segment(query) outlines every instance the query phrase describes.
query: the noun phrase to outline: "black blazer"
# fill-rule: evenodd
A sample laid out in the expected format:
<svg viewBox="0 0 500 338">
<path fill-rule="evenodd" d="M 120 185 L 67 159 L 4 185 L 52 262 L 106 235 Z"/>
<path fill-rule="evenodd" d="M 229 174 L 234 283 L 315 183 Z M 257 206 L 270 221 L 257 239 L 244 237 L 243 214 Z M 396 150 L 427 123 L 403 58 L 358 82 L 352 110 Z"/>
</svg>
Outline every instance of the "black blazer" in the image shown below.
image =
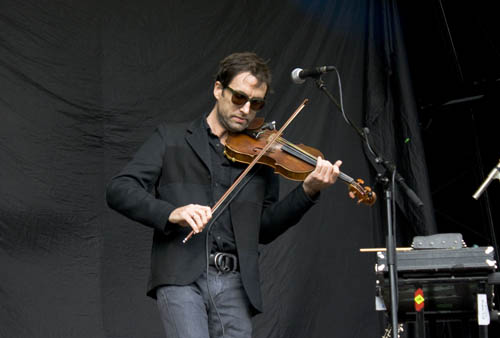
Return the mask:
<svg viewBox="0 0 500 338">
<path fill-rule="evenodd" d="M 107 188 L 107 201 L 109 206 L 124 215 L 147 226 L 154 228 L 154 233 L 151 260 L 151 271 L 147 294 L 155 299 L 157 287 L 165 284 L 182 285 L 190 284 L 200 276 L 206 265 L 205 243 L 206 231 L 194 236 L 184 245 L 182 241 L 192 229 L 168 222 L 169 215 L 175 208 L 192 203 L 209 206 L 213 206 L 217 202 L 212 200 L 211 185 L 211 169 L 209 153 L 209 144 L 207 132 L 203 127 L 202 117 L 191 123 L 175 124 L 161 124 L 142 146 L 121 172 L 112 179 Z M 251 303 L 258 312 L 262 311 L 258 262 L 258 244 L 270 242 L 287 229 L 299 221 L 302 216 L 314 203 L 304 192 L 300 185 L 279 202 L 279 180 L 272 168 L 258 165 L 257 173 L 232 202 L 229 206 L 234 232 L 242 281 Z"/>
</svg>

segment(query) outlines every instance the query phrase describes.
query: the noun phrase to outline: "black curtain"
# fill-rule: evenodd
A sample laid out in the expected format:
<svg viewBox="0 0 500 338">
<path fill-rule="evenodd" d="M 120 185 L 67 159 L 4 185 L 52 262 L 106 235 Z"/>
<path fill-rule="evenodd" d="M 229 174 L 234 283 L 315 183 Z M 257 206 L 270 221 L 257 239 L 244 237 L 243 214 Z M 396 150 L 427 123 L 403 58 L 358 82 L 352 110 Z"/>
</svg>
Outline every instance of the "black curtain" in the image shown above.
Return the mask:
<svg viewBox="0 0 500 338">
<path fill-rule="evenodd" d="M 375 0 L 201 1 L 122 0 L 80 1 L 0 0 L 0 281 L 0 337 L 161 337 L 163 333 L 154 301 L 145 296 L 152 231 L 107 209 L 103 195 L 106 183 L 126 162 L 161 121 L 188 121 L 211 110 L 213 78 L 219 60 L 231 52 L 252 50 L 269 60 L 274 75 L 273 92 L 266 107 L 267 118 L 281 125 L 305 97 L 311 102 L 285 132 L 287 140 L 319 148 L 329 160 L 343 159 L 342 171 L 355 178 L 362 178 L 382 196 L 374 178 L 380 169 L 372 165 L 372 158 L 365 156 L 362 139 L 345 122 L 337 108 L 310 81 L 298 87 L 288 79 L 292 68 L 334 64 L 340 71 L 345 112 L 356 125 L 370 127 L 372 141 L 398 168 L 427 206 L 416 210 L 402 193 L 397 193 L 402 233 L 431 233 L 434 229 L 426 171 L 395 2 Z M 371 208 L 348 199 L 346 185 L 339 183 L 322 193 L 320 202 L 297 225 L 261 251 L 265 312 L 255 318 L 255 337 L 380 337 L 379 315 L 374 310 L 374 256 L 359 253 L 359 248 L 384 245 L 385 208 L 382 198 Z M 334 73 L 323 75 L 327 87 L 339 99 L 339 87 Z M 298 184 L 282 180 L 283 194 Z"/>
</svg>

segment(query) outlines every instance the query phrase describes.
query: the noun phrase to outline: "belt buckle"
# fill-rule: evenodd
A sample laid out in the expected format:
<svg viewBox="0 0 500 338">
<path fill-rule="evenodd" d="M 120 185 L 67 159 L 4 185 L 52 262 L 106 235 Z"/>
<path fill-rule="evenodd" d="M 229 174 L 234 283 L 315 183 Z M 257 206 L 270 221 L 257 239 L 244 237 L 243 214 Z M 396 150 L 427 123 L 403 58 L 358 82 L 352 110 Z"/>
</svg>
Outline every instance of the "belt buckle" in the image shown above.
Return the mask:
<svg viewBox="0 0 500 338">
<path fill-rule="evenodd" d="M 214 257 L 214 264 L 216 268 L 220 271 L 224 273 L 231 272 L 233 272 L 237 270 L 237 258 L 235 255 L 227 253 L 217 252 Z"/>
</svg>

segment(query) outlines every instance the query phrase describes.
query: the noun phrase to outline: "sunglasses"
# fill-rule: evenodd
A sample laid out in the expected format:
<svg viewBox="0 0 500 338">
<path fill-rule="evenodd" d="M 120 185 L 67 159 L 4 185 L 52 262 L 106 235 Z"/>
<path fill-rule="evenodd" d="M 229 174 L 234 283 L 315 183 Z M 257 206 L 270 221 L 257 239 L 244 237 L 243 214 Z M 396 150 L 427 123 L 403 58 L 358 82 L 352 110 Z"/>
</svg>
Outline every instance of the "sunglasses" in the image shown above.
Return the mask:
<svg viewBox="0 0 500 338">
<path fill-rule="evenodd" d="M 237 91 L 236 91 L 228 86 L 226 87 L 232 94 L 232 95 L 231 99 L 232 103 L 238 106 L 240 106 L 246 104 L 249 100 L 250 104 L 250 108 L 255 111 L 261 110 L 264 106 L 265 104 L 265 100 L 263 99 L 257 99 L 253 98 L 251 99 L 244 93 Z"/>
</svg>

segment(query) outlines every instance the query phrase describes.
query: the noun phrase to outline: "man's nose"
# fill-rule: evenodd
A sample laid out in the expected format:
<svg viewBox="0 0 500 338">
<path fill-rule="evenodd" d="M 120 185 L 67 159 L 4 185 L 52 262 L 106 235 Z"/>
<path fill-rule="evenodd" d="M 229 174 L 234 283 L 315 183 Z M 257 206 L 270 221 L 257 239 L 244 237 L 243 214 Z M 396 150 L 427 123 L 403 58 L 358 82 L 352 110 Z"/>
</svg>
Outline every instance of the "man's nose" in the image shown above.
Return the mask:
<svg viewBox="0 0 500 338">
<path fill-rule="evenodd" d="M 249 114 L 250 112 L 250 101 L 247 101 L 246 103 L 241 106 L 240 111 L 246 114 Z"/>
</svg>

